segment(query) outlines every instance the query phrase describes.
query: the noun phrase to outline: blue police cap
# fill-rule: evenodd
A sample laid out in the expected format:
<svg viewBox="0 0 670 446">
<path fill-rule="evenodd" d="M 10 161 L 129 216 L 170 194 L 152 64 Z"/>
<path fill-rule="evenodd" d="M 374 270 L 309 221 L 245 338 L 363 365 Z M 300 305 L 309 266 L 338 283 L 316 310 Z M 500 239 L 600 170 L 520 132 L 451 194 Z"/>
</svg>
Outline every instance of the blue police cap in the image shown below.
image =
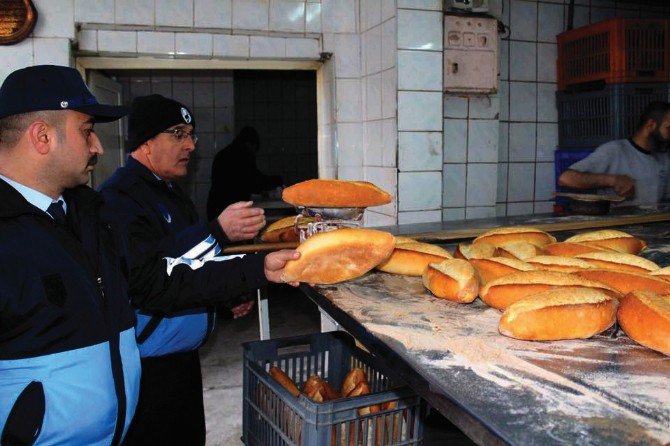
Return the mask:
<svg viewBox="0 0 670 446">
<path fill-rule="evenodd" d="M 129 110 L 125 107 L 100 104 L 87 87 L 78 71 L 70 67 L 51 65 L 38 65 L 17 70 L 11 73 L 5 80 L 0 88 L 0 119 L 9 116 L 23 113 L 46 110 L 73 110 L 93 116 L 97 122 L 108 122 L 116 120 L 126 115 Z"/>
</svg>

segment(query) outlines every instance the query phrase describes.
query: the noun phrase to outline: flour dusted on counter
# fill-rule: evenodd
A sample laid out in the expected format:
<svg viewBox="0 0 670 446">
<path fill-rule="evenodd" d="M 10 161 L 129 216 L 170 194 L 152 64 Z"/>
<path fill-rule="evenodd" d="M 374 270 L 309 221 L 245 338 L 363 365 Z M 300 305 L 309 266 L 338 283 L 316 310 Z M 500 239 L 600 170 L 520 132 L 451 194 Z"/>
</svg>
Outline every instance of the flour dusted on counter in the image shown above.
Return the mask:
<svg viewBox="0 0 670 446">
<path fill-rule="evenodd" d="M 636 344 L 621 333 L 615 339 L 608 338 L 612 330 L 588 340 L 573 340 L 550 342 L 528 342 L 504 337 L 497 332 L 501 313 L 478 300 L 466 305 L 453 303 L 432 297 L 417 278 L 375 273 L 354 281 L 338 285 L 337 290 L 323 289 L 322 293 L 411 363 L 417 364 L 428 381 L 437 384 L 446 378 L 453 379 L 463 396 L 477 400 L 484 388 L 491 389 L 486 400 L 508 412 L 530 418 L 540 416 L 511 401 L 507 395 L 518 394 L 539 402 L 546 412 L 542 417 L 555 418 L 556 429 L 566 429 L 565 417 L 575 420 L 575 426 L 622 419 L 622 423 L 613 423 L 623 430 L 612 435 L 628 435 L 633 443 L 640 439 L 642 444 L 651 437 L 663 443 L 670 441 L 670 394 L 667 390 L 667 375 L 657 375 L 654 371 L 667 369 L 669 358 L 654 353 Z M 627 381 L 634 374 L 635 386 Z"/>
</svg>

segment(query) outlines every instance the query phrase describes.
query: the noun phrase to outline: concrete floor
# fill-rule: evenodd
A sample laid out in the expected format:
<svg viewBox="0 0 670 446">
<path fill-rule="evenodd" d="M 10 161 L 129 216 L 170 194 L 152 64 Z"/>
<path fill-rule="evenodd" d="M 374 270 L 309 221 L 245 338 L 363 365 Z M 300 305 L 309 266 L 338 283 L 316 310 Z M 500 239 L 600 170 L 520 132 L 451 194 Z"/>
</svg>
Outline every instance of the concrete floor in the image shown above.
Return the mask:
<svg viewBox="0 0 670 446">
<path fill-rule="evenodd" d="M 242 399 L 243 389 L 242 366 L 242 343 L 259 339 L 257 308 L 246 317 L 236 320 L 218 320 L 215 332 L 200 353 L 203 371 L 204 400 L 207 425 L 207 446 L 233 446 L 242 445 Z M 270 299 L 270 331 L 273 338 L 315 333 L 320 331 L 320 318 L 318 308 L 306 297 L 300 291 L 284 285 L 272 285 L 269 291 Z M 464 435 L 440 416 L 431 416 L 430 422 L 426 423 L 424 446 L 441 445 L 470 446 L 474 444 Z"/>
</svg>

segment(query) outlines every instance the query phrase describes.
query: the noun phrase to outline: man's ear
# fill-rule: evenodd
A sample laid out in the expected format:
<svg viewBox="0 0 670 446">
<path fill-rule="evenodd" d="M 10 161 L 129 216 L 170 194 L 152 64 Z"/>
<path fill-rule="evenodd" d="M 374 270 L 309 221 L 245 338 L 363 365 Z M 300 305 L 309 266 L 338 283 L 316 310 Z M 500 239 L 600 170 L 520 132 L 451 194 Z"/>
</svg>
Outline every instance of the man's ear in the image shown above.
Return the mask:
<svg viewBox="0 0 670 446">
<path fill-rule="evenodd" d="M 47 154 L 50 150 L 55 138 L 55 134 L 49 125 L 42 121 L 36 121 L 30 124 L 27 131 L 31 142 L 36 151 L 41 154 Z"/>
<path fill-rule="evenodd" d="M 149 140 L 145 142 L 140 146 L 140 149 L 145 156 L 147 156 L 151 154 L 152 147 L 151 146 L 151 140 Z"/>
<path fill-rule="evenodd" d="M 644 130 L 648 132 L 649 133 L 653 132 L 657 127 L 659 123 L 655 120 L 651 118 L 649 119 L 648 119 L 644 126 Z"/>
</svg>

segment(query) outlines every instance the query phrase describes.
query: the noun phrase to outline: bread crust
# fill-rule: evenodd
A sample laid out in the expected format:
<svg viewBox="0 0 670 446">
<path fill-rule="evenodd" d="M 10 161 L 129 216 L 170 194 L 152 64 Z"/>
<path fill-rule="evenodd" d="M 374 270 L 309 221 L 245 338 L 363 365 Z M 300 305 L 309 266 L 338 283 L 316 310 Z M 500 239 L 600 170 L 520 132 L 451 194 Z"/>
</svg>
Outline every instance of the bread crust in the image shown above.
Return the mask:
<svg viewBox="0 0 670 446">
<path fill-rule="evenodd" d="M 617 315 L 617 319 L 624 332 L 632 339 L 640 344 L 670 356 L 670 299 L 669 295 L 661 296 L 655 293 L 644 291 L 635 291 L 624 296 L 621 300 Z"/>
<path fill-rule="evenodd" d="M 545 246 L 544 249 L 545 254 L 549 255 L 558 256 L 573 257 L 577 255 L 593 252 L 600 252 L 610 250 L 605 248 L 581 243 L 565 242 L 556 242 Z"/>
<path fill-rule="evenodd" d="M 277 382 L 294 396 L 297 398 L 300 394 L 300 391 L 293 380 L 282 370 L 278 366 L 273 366 L 269 369 L 269 373 Z"/>
<path fill-rule="evenodd" d="M 376 268 L 381 271 L 395 274 L 411 276 L 422 276 L 424 270 L 429 263 L 439 263 L 452 257 L 448 251 L 438 246 L 419 242 L 413 243 L 405 243 L 397 245 L 388 259 L 380 263 Z"/>
<path fill-rule="evenodd" d="M 282 200 L 296 206 L 323 207 L 367 207 L 387 204 L 392 201 L 391 195 L 373 184 L 365 181 L 350 181 L 331 179 L 313 179 L 298 183 L 284 189 L 282 193 Z"/>
<path fill-rule="evenodd" d="M 498 249 L 494 246 L 485 242 L 474 244 L 459 243 L 455 249 L 453 257 L 455 258 L 467 260 L 474 258 L 489 258 L 498 256 Z"/>
<path fill-rule="evenodd" d="M 491 244 L 497 247 L 514 242 L 524 241 L 542 247 L 550 243 L 556 242 L 556 238 L 549 234 L 536 228 L 519 226 L 513 227 L 503 227 L 494 229 L 486 232 L 473 240 L 473 244 L 484 242 Z"/>
<path fill-rule="evenodd" d="M 566 242 L 582 243 L 588 245 L 601 247 L 628 254 L 638 254 L 648 246 L 645 241 L 637 238 L 625 232 L 611 229 L 605 229 L 603 230 L 593 231 L 575 235 L 567 239 Z"/>
<path fill-rule="evenodd" d="M 647 273 L 659 269 L 658 265 L 651 261 L 636 255 L 610 251 L 612 252 L 595 252 L 577 255 L 575 258 L 583 259 L 599 268 L 619 270 L 620 271 L 629 271 Z"/>
<path fill-rule="evenodd" d="M 304 384 L 302 392 L 311 399 L 317 402 L 321 402 L 339 398 L 341 394 L 335 390 L 329 383 L 314 373 Z"/>
<path fill-rule="evenodd" d="M 488 283 L 480 291 L 480 298 L 489 306 L 502 310 L 516 302 L 528 296 L 546 291 L 555 287 L 567 287 L 592 288 L 601 291 L 610 296 L 617 299 L 622 296 L 620 292 L 602 283 L 566 273 L 539 270 L 515 273 L 505 276 Z"/>
<path fill-rule="evenodd" d="M 296 216 L 289 216 L 276 221 L 266 227 L 260 236 L 261 240 L 268 243 L 298 241 L 300 236 L 295 231 L 295 224 Z"/>
<path fill-rule="evenodd" d="M 434 263 L 429 264 L 424 271 L 422 277 L 424 286 L 429 290 L 437 297 L 460 303 L 470 303 L 477 297 L 479 288 L 479 283 L 476 271 L 470 263 L 462 259 L 448 259 L 438 264 Z"/>
<path fill-rule="evenodd" d="M 535 270 L 535 267 L 525 262 L 520 260 L 501 257 L 492 257 L 494 258 L 482 259 L 470 259 L 469 261 L 478 272 L 480 279 L 480 284 L 485 284 L 498 278 L 521 271 L 528 271 Z"/>
<path fill-rule="evenodd" d="M 601 282 L 618 291 L 624 295 L 636 290 L 652 291 L 661 294 L 666 294 L 670 293 L 670 283 L 662 279 L 647 274 L 630 271 L 621 271 L 609 269 L 591 269 L 576 272 L 573 274 L 591 280 Z"/>
<path fill-rule="evenodd" d="M 506 336 L 523 340 L 546 341 L 568 339 L 584 339 L 589 338 L 607 329 L 616 321 L 617 300 L 595 289 L 567 287 L 555 288 L 529 296 L 509 306 L 502 315 L 499 325 L 499 332 Z"/>
<path fill-rule="evenodd" d="M 298 246 L 296 250 L 302 254 L 299 259 L 287 262 L 281 279 L 289 283 L 295 281 L 319 284 L 332 284 L 355 278 L 364 274 L 389 257 L 394 248 L 395 243 L 394 238 L 390 233 L 371 229 L 354 229 L 347 228 L 316 234 Z"/>
<path fill-rule="evenodd" d="M 341 395 L 342 397 L 346 397 L 360 382 L 367 382 L 367 377 L 363 369 L 359 368 L 352 368 L 347 374 L 344 379 L 342 384 Z"/>
<path fill-rule="evenodd" d="M 526 259 L 525 261 L 530 264 L 541 270 L 562 272 L 569 273 L 585 269 L 595 268 L 593 265 L 586 261 L 574 257 L 542 255 Z"/>
<path fill-rule="evenodd" d="M 670 266 L 662 268 L 649 272 L 649 275 L 658 278 L 670 281 Z"/>
<path fill-rule="evenodd" d="M 544 249 L 528 242 L 523 241 L 519 241 L 506 244 L 498 247 L 498 252 L 500 257 L 504 257 L 522 260 L 526 260 L 526 259 L 544 254 Z"/>
</svg>

